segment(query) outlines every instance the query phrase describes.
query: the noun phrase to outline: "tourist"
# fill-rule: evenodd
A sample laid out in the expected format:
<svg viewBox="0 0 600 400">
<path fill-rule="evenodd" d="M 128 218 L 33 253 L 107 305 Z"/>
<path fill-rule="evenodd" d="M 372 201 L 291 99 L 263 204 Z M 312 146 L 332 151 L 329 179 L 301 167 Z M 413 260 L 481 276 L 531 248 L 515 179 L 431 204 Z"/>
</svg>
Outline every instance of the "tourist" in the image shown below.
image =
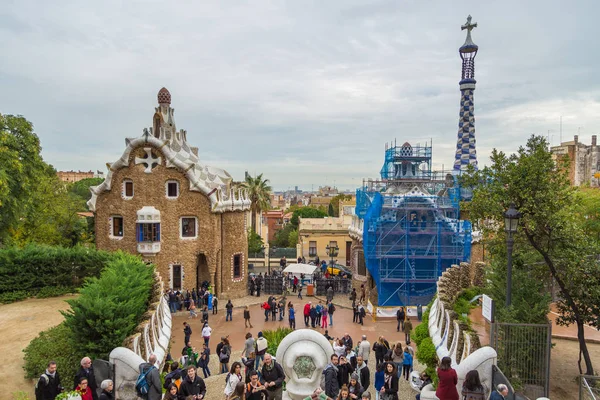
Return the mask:
<svg viewBox="0 0 600 400">
<path fill-rule="evenodd" d="M 282 297 L 279 301 L 278 305 L 279 315 L 279 321 L 281 321 L 284 319 L 285 315 L 285 305 L 286 307 L 285 301 L 285 297 Z"/>
<path fill-rule="evenodd" d="M 220 365 L 220 373 L 227 373 L 229 369 L 228 363 L 229 363 L 232 350 L 231 351 L 231 346 L 228 337 L 221 337 L 221 342 L 217 347 L 216 354 L 218 354 Z"/>
<path fill-rule="evenodd" d="M 354 307 L 357 297 L 357 295 L 356 288 L 352 288 L 352 289 L 351 293 L 349 297 L 350 301 L 352 301 L 352 306 Z"/>
<path fill-rule="evenodd" d="M 353 323 L 357 323 L 359 319 L 359 313 L 358 306 L 354 301 L 352 305 L 353 315 Z"/>
<path fill-rule="evenodd" d="M 259 371 L 259 368 L 260 362 L 264 360 L 264 358 L 268 345 L 268 344 L 267 340 L 263 337 L 263 333 L 259 331 L 255 346 L 255 353 L 256 357 L 255 366 L 255 370 Z"/>
<path fill-rule="evenodd" d="M 208 306 L 205 306 L 203 310 L 202 317 L 202 322 L 204 323 L 208 323 L 209 317 L 208 310 Z M 213 309 L 214 311 L 214 308 Z M 214 312 L 213 313 L 214 315 Z"/>
<path fill-rule="evenodd" d="M 80 383 L 75 387 L 75 391 L 79 393 L 81 400 L 93 400 L 93 392 L 89 386 L 88 384 L 88 380 L 85 376 L 80 378 Z"/>
<path fill-rule="evenodd" d="M 323 306 L 321 310 L 321 328 L 324 329 L 328 327 L 328 308 L 327 306 Z"/>
<path fill-rule="evenodd" d="M 334 295 L 334 291 L 332 285 L 329 285 L 326 292 L 326 297 L 327 303 L 328 303 L 332 302 Z"/>
<path fill-rule="evenodd" d="M 360 399 L 361 396 L 364 390 L 361 385 L 359 381 L 359 378 L 357 373 L 352 373 L 350 379 L 350 381 L 348 387 L 349 393 L 349 397 L 352 399 Z"/>
<path fill-rule="evenodd" d="M 91 391 L 93 400 L 99 400 L 96 392 L 97 386 L 95 379 L 94 371 L 90 357 L 84 357 L 80 363 L 80 367 L 77 373 L 74 378 L 74 387 L 79 385 L 82 377 L 87 378 L 87 386 Z"/>
<path fill-rule="evenodd" d="M 262 273 L 259 273 L 259 275 L 256 280 L 256 297 L 260 297 L 260 293 L 262 282 Z"/>
<path fill-rule="evenodd" d="M 366 392 L 363 392 L 361 396 L 361 400 L 371 400 L 371 395 L 368 391 L 364 391 Z"/>
<path fill-rule="evenodd" d="M 296 296 L 300 299 L 304 298 L 302 296 L 302 292 L 303 286 L 301 282 L 298 286 L 298 296 Z"/>
<path fill-rule="evenodd" d="M 366 291 L 365 284 L 361 284 L 361 295 L 359 301 L 360 302 L 365 302 L 366 298 Z"/>
<path fill-rule="evenodd" d="M 375 393 L 376 395 L 376 400 L 380 400 L 380 394 L 385 382 L 385 372 L 384 370 L 387 364 L 382 363 L 378 363 L 376 366 L 375 378 L 374 383 L 374 387 L 376 391 Z"/>
<path fill-rule="evenodd" d="M 343 355 L 345 355 L 346 347 L 343 342 L 343 339 L 341 339 L 335 338 L 332 347 L 335 354 L 339 357 Z"/>
<path fill-rule="evenodd" d="M 252 335 L 252 333 L 248 332 L 247 332 L 245 336 L 244 350 L 242 352 L 241 356 L 246 358 L 250 357 L 251 353 L 254 352 L 255 346 L 255 341 Z"/>
<path fill-rule="evenodd" d="M 330 363 L 325 367 L 323 371 L 325 384 L 325 392 L 329 397 L 334 398 L 338 396 L 340 385 L 339 387 L 338 372 L 338 357 L 336 354 L 332 354 L 330 358 Z"/>
<path fill-rule="evenodd" d="M 352 366 L 353 370 L 355 370 L 357 366 L 357 359 L 356 354 L 352 348 L 350 347 L 346 347 L 346 358 L 350 363 Z"/>
<path fill-rule="evenodd" d="M 162 397 L 162 388 L 160 374 L 156 366 L 157 362 L 157 355 L 151 354 L 147 362 L 143 363 L 139 365 L 139 374 L 146 374 L 146 380 L 149 386 L 149 390 L 147 400 L 160 400 Z"/>
<path fill-rule="evenodd" d="M 363 321 L 366 315 L 366 312 L 364 307 L 361 302 L 358 305 L 358 312 L 359 324 L 362 325 L 363 325 Z"/>
<path fill-rule="evenodd" d="M 329 322 L 329 326 L 333 326 L 333 314 L 336 310 L 335 305 L 331 302 L 329 302 L 328 307 Z"/>
<path fill-rule="evenodd" d="M 256 286 L 255 277 L 253 276 L 251 277 L 250 286 L 250 296 L 253 296 L 255 291 Z"/>
<path fill-rule="evenodd" d="M 243 382 L 238 382 L 235 387 L 233 393 L 226 399 L 229 400 L 245 400 L 245 383 Z"/>
<path fill-rule="evenodd" d="M 316 307 L 311 305 L 309 313 L 311 322 L 311 327 L 314 328 L 316 327 L 316 323 L 317 315 Z"/>
<path fill-rule="evenodd" d="M 358 376 L 358 380 L 363 390 L 367 390 L 370 385 L 370 371 L 366 363 L 361 355 L 357 355 L 357 365 L 356 372 Z"/>
<path fill-rule="evenodd" d="M 181 378 L 182 371 L 179 367 L 180 364 L 176 361 L 175 361 L 171 364 L 170 368 L 170 372 L 166 375 L 164 379 L 163 388 L 167 389 L 170 384 L 174 381 Z"/>
<path fill-rule="evenodd" d="M 496 390 L 491 393 L 489 400 L 502 400 L 506 398 L 507 395 L 508 397 L 509 391 L 508 387 L 504 384 L 501 384 L 497 385 Z"/>
<path fill-rule="evenodd" d="M 335 339 L 334 338 L 330 336 L 327 329 L 326 329 L 324 333 L 324 337 L 331 342 L 331 341 Z"/>
<path fill-rule="evenodd" d="M 339 356 L 338 371 L 338 379 L 340 386 L 349 384 L 350 374 L 355 370 L 352 366 L 348 361 L 345 355 Z"/>
<path fill-rule="evenodd" d="M 226 378 L 226 385 L 224 391 L 225 397 L 227 398 L 232 395 L 235 391 L 237 384 L 241 382 L 243 384 L 242 376 L 241 371 L 241 364 L 236 361 L 232 365 L 230 370 Z"/>
<path fill-rule="evenodd" d="M 168 293 L 168 297 L 169 305 L 171 313 L 175 313 L 177 310 L 176 303 L 177 305 L 177 298 L 175 293 L 173 290 L 169 290 Z"/>
<path fill-rule="evenodd" d="M 287 305 L 289 305 L 288 313 L 289 323 L 289 328 L 293 330 L 295 330 L 296 325 L 295 318 L 295 311 L 293 306 L 291 302 Z"/>
<path fill-rule="evenodd" d="M 401 344 L 401 342 L 397 342 L 393 347 L 391 353 L 391 360 L 395 365 L 397 369 L 398 373 L 399 378 L 402 372 L 402 367 L 404 359 L 404 353 L 403 348 Z"/>
<path fill-rule="evenodd" d="M 185 346 L 183 348 L 181 354 L 182 358 L 181 356 L 180 362 L 182 365 L 186 365 L 187 363 L 187 359 L 188 349 L 192 347 L 190 342 L 187 342 Z"/>
<path fill-rule="evenodd" d="M 424 387 L 432 383 L 432 379 L 431 378 L 426 372 L 422 372 L 420 375 L 421 383 L 419 387 L 419 392 L 420 392 L 422 391 Z M 419 393 L 416 396 L 416 400 L 420 400 L 420 393 Z"/>
<path fill-rule="evenodd" d="M 484 388 L 480 381 L 479 374 L 477 370 L 472 370 L 467 373 L 464 381 L 462 387 L 461 395 L 463 400 L 485 400 L 486 398 Z"/>
<path fill-rule="evenodd" d="M 339 396 L 338 394 L 337 400 L 348 400 L 350 399 L 349 392 L 349 388 L 345 384 L 341 387 L 340 391 Z"/>
<path fill-rule="evenodd" d="M 315 319 L 317 328 L 318 327 L 321 327 L 322 312 L 323 306 L 320 300 L 319 303 L 315 306 L 316 315 L 316 319 Z"/>
<path fill-rule="evenodd" d="M 383 359 L 390 347 L 389 348 L 389 344 L 386 339 L 382 336 L 380 336 L 377 342 L 375 342 L 372 349 L 375 353 L 376 359 L 376 365 L 378 365 L 383 362 Z"/>
<path fill-rule="evenodd" d="M 358 349 L 357 356 L 362 357 L 366 365 L 368 362 L 371 349 L 371 345 L 369 341 L 367 340 L 367 336 L 362 334 L 362 338 L 358 345 Z"/>
<path fill-rule="evenodd" d="M 41 400 L 53 400 L 63 391 L 63 387 L 61 385 L 60 378 L 59 374 L 57 370 L 57 365 L 55 361 L 50 361 L 47 365 L 45 372 L 41 375 L 36 386 L 41 396 Z"/>
<path fill-rule="evenodd" d="M 272 356 L 267 353 L 264 357 L 264 363 L 262 369 L 262 377 L 265 383 L 264 384 L 266 388 L 267 396 L 269 400 L 282 400 L 283 383 L 285 376 L 283 369 L 278 363 L 272 360 Z"/>
<path fill-rule="evenodd" d="M 405 350 L 404 351 L 404 358 L 402 364 L 402 372 L 404 377 L 408 382 L 409 380 L 409 375 L 413 368 L 413 357 L 411 353 L 410 354 L 409 346 L 406 346 Z"/>
<path fill-rule="evenodd" d="M 205 379 L 211 375 L 209 368 L 210 356 L 210 351 L 209 347 L 207 343 L 203 343 L 203 349 L 198 362 L 198 367 L 202 369 L 203 374 Z"/>
<path fill-rule="evenodd" d="M 195 318 L 197 317 L 195 301 L 192 299 L 190 299 L 189 310 L 190 314 L 189 318 Z"/>
<path fill-rule="evenodd" d="M 171 383 L 167 386 L 165 396 L 164 394 L 163 400 L 179 400 L 183 398 L 179 395 L 179 389 L 176 384 Z"/>
<path fill-rule="evenodd" d="M 250 378 L 250 382 L 247 383 L 246 388 L 246 400 L 263 400 L 266 396 L 265 390 L 266 390 L 265 386 L 261 383 L 258 376 L 258 372 L 254 370 L 249 372 Z"/>
<path fill-rule="evenodd" d="M 353 348 L 353 340 L 349 334 L 349 333 L 346 332 L 344 335 L 343 340 L 344 345 L 347 347 Z"/>
<path fill-rule="evenodd" d="M 183 381 L 180 388 L 180 393 L 184 396 L 194 396 L 193 398 L 196 400 L 201 400 L 205 398 L 206 394 L 206 386 L 202 378 L 198 377 L 196 373 L 196 368 L 193 366 L 188 366 L 187 371 L 187 376 Z"/>
<path fill-rule="evenodd" d="M 192 333 L 192 330 L 188 323 L 184 321 L 183 323 L 184 329 L 183 328 L 184 336 L 184 343 L 186 343 L 186 344 L 190 342 L 190 338 Z"/>
<path fill-rule="evenodd" d="M 407 317 L 403 327 L 403 331 L 405 335 L 405 337 L 406 345 L 410 345 L 411 342 L 410 335 L 413 328 L 412 323 L 410 319 L 410 317 Z"/>
<path fill-rule="evenodd" d="M 226 309 L 226 322 L 228 321 L 232 321 L 232 315 L 233 305 L 230 299 L 228 301 L 225 307 Z"/>
<path fill-rule="evenodd" d="M 208 348 L 210 339 L 212 333 L 212 329 L 208 324 L 208 322 L 205 322 L 202 329 L 202 334 L 204 341 L 204 343 Z"/>
<path fill-rule="evenodd" d="M 99 397 L 99 400 L 114 400 L 113 389 L 114 385 L 112 380 L 108 379 L 102 381 L 100 386 L 102 390 L 102 391 Z"/>
<path fill-rule="evenodd" d="M 218 299 L 216 295 L 213 295 L 212 300 L 212 313 L 213 315 L 218 314 Z"/>
<path fill-rule="evenodd" d="M 295 276 L 293 278 L 293 287 L 292 292 L 295 293 L 297 292 L 298 282 L 298 278 L 299 277 Z"/>
<path fill-rule="evenodd" d="M 380 397 L 384 397 L 387 400 L 398 400 L 398 388 L 399 380 L 397 371 L 394 364 L 389 361 L 385 366 L 384 380 L 384 384 L 380 390 Z"/>
<path fill-rule="evenodd" d="M 400 307 L 397 311 L 396 315 L 397 321 L 397 332 L 401 332 L 400 331 L 401 328 L 403 332 L 404 330 L 404 323 L 406 315 L 404 307 Z"/>
<path fill-rule="evenodd" d="M 274 297 L 273 297 L 271 301 L 271 321 L 275 321 L 276 320 L 278 305 L 277 307 L 277 303 Z"/>
<path fill-rule="evenodd" d="M 248 324 L 250 328 L 254 328 L 253 327 L 250 320 L 250 312 L 249 307 L 250 306 L 246 305 L 244 311 L 243 316 L 244 314 L 245 328 L 248 328 Z"/>
<path fill-rule="evenodd" d="M 452 361 L 451 358 L 446 356 L 442 358 L 440 365 L 437 370 L 439 380 L 436 392 L 436 396 L 441 400 L 458 400 L 459 396 L 456 387 L 458 380 L 456 371 L 451 366 Z"/>
<path fill-rule="evenodd" d="M 287 262 L 285 256 L 283 256 L 280 260 L 280 266 L 281 270 L 285 269 Z"/>
<path fill-rule="evenodd" d="M 265 318 L 265 322 L 268 322 L 269 318 L 269 315 L 270 305 L 268 300 L 261 305 L 261 307 L 264 311 Z"/>
<path fill-rule="evenodd" d="M 303 312 L 304 318 L 305 327 L 308 327 L 309 325 L 310 312 L 311 306 L 311 302 L 307 302 L 309 303 L 305 304 Z"/>
</svg>

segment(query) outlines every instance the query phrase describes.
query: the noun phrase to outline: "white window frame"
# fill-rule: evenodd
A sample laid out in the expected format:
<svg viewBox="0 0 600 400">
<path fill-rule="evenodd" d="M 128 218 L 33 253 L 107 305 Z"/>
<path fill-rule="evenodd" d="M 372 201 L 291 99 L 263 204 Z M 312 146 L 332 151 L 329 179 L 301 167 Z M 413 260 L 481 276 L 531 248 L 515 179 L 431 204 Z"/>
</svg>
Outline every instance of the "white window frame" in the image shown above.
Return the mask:
<svg viewBox="0 0 600 400">
<path fill-rule="evenodd" d="M 124 237 L 124 220 L 123 216 L 119 215 L 111 215 L 109 219 L 109 236 L 111 239 L 118 240 L 122 240 Z M 120 236 L 116 236 L 112 233 L 114 233 L 114 218 L 121 218 L 122 222 L 122 235 Z"/>
<path fill-rule="evenodd" d="M 129 179 L 124 179 L 122 183 L 122 198 L 128 200 L 134 199 L 133 198 L 135 194 L 135 186 L 133 180 Z M 127 196 L 126 193 L 126 183 L 131 183 L 132 185 L 132 194 L 131 196 Z"/>
<path fill-rule="evenodd" d="M 172 199 L 170 200 L 176 199 L 179 197 L 180 193 L 180 188 L 179 181 L 175 180 L 167 180 L 165 184 L 165 195 L 167 199 Z M 169 196 L 169 184 L 174 183 L 176 183 L 177 193 L 175 196 Z"/>
<path fill-rule="evenodd" d="M 181 217 L 180 218 L 179 231 L 179 235 L 181 240 L 194 240 L 198 238 L 198 218 L 194 216 L 183 216 Z M 183 231 L 182 233 L 183 225 L 183 219 L 185 218 L 193 218 L 195 222 L 195 234 L 192 238 L 192 236 L 188 237 L 183 236 Z"/>
</svg>

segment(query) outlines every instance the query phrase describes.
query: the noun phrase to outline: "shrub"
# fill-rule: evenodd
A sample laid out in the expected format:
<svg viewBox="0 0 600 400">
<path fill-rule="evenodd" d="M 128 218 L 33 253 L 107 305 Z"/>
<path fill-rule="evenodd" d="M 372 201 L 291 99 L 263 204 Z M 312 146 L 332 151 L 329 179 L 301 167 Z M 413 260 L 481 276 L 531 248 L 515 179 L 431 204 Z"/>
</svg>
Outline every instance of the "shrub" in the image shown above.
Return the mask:
<svg viewBox="0 0 600 400">
<path fill-rule="evenodd" d="M 421 341 L 421 344 L 417 348 L 416 356 L 419 361 L 420 362 L 428 367 L 436 367 L 438 362 L 436 350 L 431 338 L 427 337 Z"/>
<path fill-rule="evenodd" d="M 29 379 L 38 378 L 45 370 L 49 361 L 53 360 L 57 362 L 58 369 L 63 378 L 63 384 L 68 383 L 64 386 L 68 386 L 69 379 L 76 373 L 80 361 L 83 355 L 75 351 L 74 341 L 70 330 L 64 322 L 59 325 L 42 332 L 34 339 L 29 344 L 24 350 L 24 362 L 25 378 Z"/>
<path fill-rule="evenodd" d="M 268 343 L 267 352 L 274 356 L 276 352 L 279 345 L 284 338 L 293 331 L 292 329 L 283 327 L 281 327 L 275 330 L 269 330 L 263 331 L 263 335 Z"/>
<path fill-rule="evenodd" d="M 66 248 L 55 246 L 31 245 L 22 248 L 12 247 L 0 250 L 0 294 L 22 290 L 35 293 L 46 287 L 79 287 L 86 277 L 98 276 L 106 263 L 113 257 L 111 253 L 83 247 Z"/>
<path fill-rule="evenodd" d="M 418 347 L 422 340 L 429 336 L 428 328 L 428 324 L 423 321 L 423 322 L 416 327 L 413 332 L 412 338 Z"/>
<path fill-rule="evenodd" d="M 0 304 L 7 304 L 26 299 L 27 298 L 32 296 L 32 293 L 28 291 L 24 290 L 17 290 L 15 291 L 5 292 L 0 294 Z"/>
<path fill-rule="evenodd" d="M 92 358 L 107 359 L 109 352 L 114 348 L 120 346 L 126 337 L 130 335 L 141 320 L 142 316 L 147 310 L 154 282 L 153 277 L 154 268 L 143 263 L 138 257 L 121 252 L 117 252 L 103 271 L 101 277 L 88 279 L 80 291 L 80 296 L 76 299 L 66 301 L 71 305 L 71 309 L 62 313 L 65 317 L 65 323 L 72 333 L 75 341 L 75 350 Z"/>
<path fill-rule="evenodd" d="M 67 294 L 76 292 L 76 289 L 72 287 L 63 287 L 65 286 L 51 287 L 43 287 L 37 294 L 36 297 L 39 298 L 44 298 L 61 296 Z"/>
</svg>

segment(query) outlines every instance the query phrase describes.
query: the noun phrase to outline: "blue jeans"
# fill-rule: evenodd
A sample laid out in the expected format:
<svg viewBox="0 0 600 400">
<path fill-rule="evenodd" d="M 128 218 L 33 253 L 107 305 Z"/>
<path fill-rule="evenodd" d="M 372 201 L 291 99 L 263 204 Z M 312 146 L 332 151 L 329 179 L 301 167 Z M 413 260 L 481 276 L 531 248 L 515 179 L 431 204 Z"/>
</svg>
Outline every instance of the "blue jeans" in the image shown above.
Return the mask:
<svg viewBox="0 0 600 400">
<path fill-rule="evenodd" d="M 258 370 L 258 369 L 260 362 L 264 360 L 264 354 L 262 355 L 256 355 L 255 366 L 255 370 L 259 371 Z"/>
<path fill-rule="evenodd" d="M 202 371 L 204 375 L 204 378 L 206 378 L 210 376 L 210 371 L 208 366 L 202 366 Z"/>
<path fill-rule="evenodd" d="M 228 370 L 228 364 L 226 363 L 220 363 L 220 373 L 226 373 L 230 372 Z"/>
<path fill-rule="evenodd" d="M 329 315 L 329 324 L 330 326 L 333 325 L 333 315 L 331 312 Z"/>
<path fill-rule="evenodd" d="M 280 321 L 283 320 L 283 308 L 280 308 L 279 313 L 279 319 Z"/>
<path fill-rule="evenodd" d="M 171 313 L 175 313 L 176 311 L 176 304 L 173 302 L 169 302 L 169 305 Z"/>
<path fill-rule="evenodd" d="M 226 321 L 231 321 L 232 319 L 232 311 L 231 309 L 227 309 L 226 317 Z"/>
</svg>

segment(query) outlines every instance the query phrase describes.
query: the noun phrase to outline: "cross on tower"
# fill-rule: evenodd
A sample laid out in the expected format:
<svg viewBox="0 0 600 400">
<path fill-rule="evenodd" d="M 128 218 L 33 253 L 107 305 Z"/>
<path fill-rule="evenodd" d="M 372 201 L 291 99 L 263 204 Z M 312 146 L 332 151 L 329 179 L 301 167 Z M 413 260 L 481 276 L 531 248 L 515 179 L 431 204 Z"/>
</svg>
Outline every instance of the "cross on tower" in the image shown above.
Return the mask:
<svg viewBox="0 0 600 400">
<path fill-rule="evenodd" d="M 155 157 L 152 151 L 152 148 L 144 148 L 146 154 L 143 158 L 137 157 L 135 159 L 135 163 L 136 165 L 140 164 L 144 164 L 146 166 L 145 173 L 151 173 L 153 168 L 160 164 L 162 160 L 161 157 Z"/>
<path fill-rule="evenodd" d="M 472 15 L 468 15 L 466 24 L 465 24 L 461 26 L 461 30 L 465 30 L 466 28 L 468 31 L 469 36 L 471 31 L 472 30 L 476 27 L 477 27 L 477 23 L 475 23 L 471 24 L 472 17 L 470 16 Z"/>
</svg>

